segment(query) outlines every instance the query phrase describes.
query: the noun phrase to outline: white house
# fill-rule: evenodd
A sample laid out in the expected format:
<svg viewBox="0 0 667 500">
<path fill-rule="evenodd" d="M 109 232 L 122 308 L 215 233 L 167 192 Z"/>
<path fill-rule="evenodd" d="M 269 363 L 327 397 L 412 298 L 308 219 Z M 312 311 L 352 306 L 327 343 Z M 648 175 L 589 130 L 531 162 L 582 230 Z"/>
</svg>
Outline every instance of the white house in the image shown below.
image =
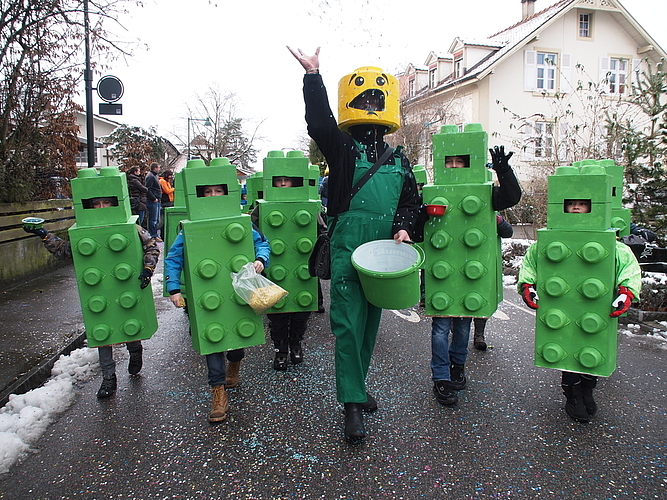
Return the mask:
<svg viewBox="0 0 667 500">
<path fill-rule="evenodd" d="M 627 96 L 636 70 L 646 68 L 646 60 L 654 66 L 666 53 L 635 20 L 619 0 L 561 0 L 536 12 L 537 0 L 516 0 L 522 4 L 522 20 L 484 40 L 455 39 L 443 56 L 431 51 L 423 65 L 410 65 L 400 77 L 402 90 L 404 123 L 423 127 L 428 137 L 446 124 L 481 123 L 489 135 L 489 144 L 504 144 L 518 153 L 513 160 L 520 177 L 528 178 L 543 164 L 566 164 L 576 159 L 564 138 L 586 120 L 588 132 L 595 134 L 602 125 L 602 112 L 581 101 L 577 87 L 593 84 L 598 88 L 597 94 L 607 104 L 618 103 L 620 97 Z M 422 148 L 420 163 L 431 165 L 428 148 Z"/>
<path fill-rule="evenodd" d="M 97 142 L 98 138 L 108 136 L 118 127 L 122 124 L 97 115 L 93 115 L 94 132 L 95 140 L 95 148 L 96 156 L 94 165 L 97 167 L 112 166 L 117 166 L 117 162 L 111 159 L 104 143 Z M 82 168 L 88 167 L 86 113 L 84 112 L 76 112 L 77 122 L 79 130 L 79 151 L 76 157 L 77 167 Z"/>
</svg>

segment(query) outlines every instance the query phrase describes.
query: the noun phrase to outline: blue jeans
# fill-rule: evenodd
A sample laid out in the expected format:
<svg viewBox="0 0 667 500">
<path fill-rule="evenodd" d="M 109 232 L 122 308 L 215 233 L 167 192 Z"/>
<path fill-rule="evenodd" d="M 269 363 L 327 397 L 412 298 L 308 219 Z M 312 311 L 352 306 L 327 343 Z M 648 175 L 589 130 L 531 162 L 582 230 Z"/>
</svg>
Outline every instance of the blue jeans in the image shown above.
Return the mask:
<svg viewBox="0 0 667 500">
<path fill-rule="evenodd" d="M 138 225 L 142 225 L 146 212 L 147 211 L 137 211 L 138 218 L 137 223 Z"/>
<path fill-rule="evenodd" d="M 158 226 L 160 214 L 161 205 L 160 201 L 152 202 L 147 200 L 148 216 L 148 231 L 153 238 L 158 237 Z"/>
<path fill-rule="evenodd" d="M 206 355 L 206 359 L 208 370 L 208 382 L 211 387 L 219 386 L 225 384 L 226 374 L 226 367 L 225 356 L 231 362 L 241 361 L 244 357 L 244 349 L 236 349 L 226 352 L 214 353 Z"/>
<path fill-rule="evenodd" d="M 433 317 L 432 322 L 432 336 L 431 341 L 432 353 L 431 368 L 433 381 L 442 380 L 451 380 L 450 373 L 450 367 L 452 363 L 461 364 L 465 364 L 467 357 L 467 348 L 469 340 L 472 318 L 468 317 Z M 450 329 L 452 334 L 451 344 L 449 341 Z"/>
</svg>

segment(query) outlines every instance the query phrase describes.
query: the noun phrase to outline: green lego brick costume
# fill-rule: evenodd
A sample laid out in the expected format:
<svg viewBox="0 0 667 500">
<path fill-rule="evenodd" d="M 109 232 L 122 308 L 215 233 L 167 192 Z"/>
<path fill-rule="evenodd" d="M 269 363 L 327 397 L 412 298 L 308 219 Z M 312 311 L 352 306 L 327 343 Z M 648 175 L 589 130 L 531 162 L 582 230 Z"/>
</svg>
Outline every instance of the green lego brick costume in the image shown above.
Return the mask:
<svg viewBox="0 0 667 500">
<path fill-rule="evenodd" d="M 539 298 L 536 320 L 535 339 L 535 365 L 539 366 L 595 376 L 610 376 L 616 366 L 618 318 L 609 316 L 618 286 L 625 286 L 638 298 L 641 286 L 641 270 L 631 250 L 617 240 L 615 228 L 610 229 L 612 184 L 610 176 L 601 165 L 585 165 L 580 168 L 574 167 L 558 167 L 554 176 L 549 176 L 547 228 L 538 231 L 537 242 L 530 247 L 524 259 L 518 278 L 518 290 L 522 290 L 524 284 L 535 285 Z M 590 201 L 589 213 L 566 213 L 565 202 L 573 199 Z"/>
</svg>

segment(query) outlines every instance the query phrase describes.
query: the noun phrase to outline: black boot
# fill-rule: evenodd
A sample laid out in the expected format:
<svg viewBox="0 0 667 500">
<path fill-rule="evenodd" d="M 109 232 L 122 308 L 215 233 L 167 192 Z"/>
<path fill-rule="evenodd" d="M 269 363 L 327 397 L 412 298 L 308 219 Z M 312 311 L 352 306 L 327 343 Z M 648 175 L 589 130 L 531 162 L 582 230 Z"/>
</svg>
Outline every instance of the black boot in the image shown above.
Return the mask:
<svg viewBox="0 0 667 500">
<path fill-rule="evenodd" d="M 366 391 L 367 400 L 365 403 L 361 403 L 362 412 L 371 413 L 375 412 L 378 408 L 377 401 L 367 392 Z"/>
<path fill-rule="evenodd" d="M 352 444 L 360 443 L 364 438 L 365 440 L 366 434 L 363 422 L 363 417 L 361 404 L 357 403 L 344 403 L 345 413 L 345 426 L 344 431 L 346 439 Z"/>
<path fill-rule="evenodd" d="M 275 353 L 274 362 L 273 366 L 274 370 L 283 371 L 287 370 L 288 354 L 288 347 L 287 343 L 279 342 L 274 342 L 274 349 Z"/>
<path fill-rule="evenodd" d="M 458 401 L 458 396 L 455 390 L 453 389 L 451 381 L 445 380 L 438 380 L 434 382 L 433 392 L 437 400 L 440 404 L 448 406 L 455 405 Z"/>
<path fill-rule="evenodd" d="M 587 413 L 592 417 L 596 416 L 598 409 L 598 407 L 593 398 L 593 390 L 597 384 L 597 377 L 590 375 L 580 375 L 581 385 L 581 391 L 583 402 L 586 408 Z"/>
<path fill-rule="evenodd" d="M 487 318 L 474 318 L 474 336 L 473 340 L 474 346 L 477 350 L 485 351 L 487 349 L 487 345 L 485 341 L 484 332 L 487 320 Z"/>
<path fill-rule="evenodd" d="M 299 343 L 300 344 L 290 345 L 290 354 L 291 362 L 294 364 L 299 364 L 303 362 L 303 352 L 301 344 Z"/>
<path fill-rule="evenodd" d="M 115 393 L 117 386 L 117 381 L 115 373 L 108 377 L 104 376 L 102 383 L 97 393 L 97 398 L 101 399 L 110 397 Z"/>
<path fill-rule="evenodd" d="M 582 392 L 582 385 L 580 381 L 573 385 L 562 385 L 563 392 L 567 399 L 565 407 L 566 413 L 573 419 L 579 422 L 586 423 L 590 421 L 590 416 L 583 401 Z"/>
<path fill-rule="evenodd" d="M 450 367 L 450 371 L 451 385 L 454 390 L 464 390 L 466 386 L 467 382 L 466 376 L 464 371 L 465 365 L 463 364 L 452 363 Z"/>
<path fill-rule="evenodd" d="M 130 357 L 129 361 L 128 370 L 131 375 L 135 375 L 139 373 L 143 365 L 143 361 L 142 356 L 143 348 L 140 344 L 138 348 L 134 351 L 130 351 Z"/>
</svg>

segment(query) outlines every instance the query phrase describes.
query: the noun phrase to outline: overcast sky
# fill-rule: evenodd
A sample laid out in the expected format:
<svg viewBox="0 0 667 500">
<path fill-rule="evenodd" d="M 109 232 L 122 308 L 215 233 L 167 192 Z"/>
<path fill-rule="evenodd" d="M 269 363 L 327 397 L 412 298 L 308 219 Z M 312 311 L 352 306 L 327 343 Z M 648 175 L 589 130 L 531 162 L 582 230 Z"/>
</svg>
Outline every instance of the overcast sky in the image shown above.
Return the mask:
<svg viewBox="0 0 667 500">
<path fill-rule="evenodd" d="M 194 0 L 187 2 L 172 0 L 144 0 L 144 8 L 130 5 L 132 15 L 119 19 L 127 29 L 126 38 L 138 40 L 148 48 L 136 47 L 132 60 L 115 62 L 113 69 L 106 72 L 119 78 L 124 83 L 123 117 L 109 117 L 120 122 L 147 128 L 156 127 L 158 132 L 178 145 L 187 135 L 186 102 L 194 107 L 195 93 L 204 94 L 210 86 L 236 93 L 240 104 L 238 115 L 247 121 L 248 128 L 264 119 L 258 133 L 264 138 L 257 143 L 259 165 L 268 150 L 299 147 L 300 137 L 305 136 L 304 111 L 301 90 L 303 70 L 286 48 L 286 44 L 312 54 L 319 45 L 321 69 L 335 111 L 338 78 L 361 66 L 374 65 L 394 73 L 403 69 L 408 63 L 423 64 L 430 50 L 444 55 L 455 37 L 485 38 L 521 20 L 521 0 L 438 0 L 290 0 L 283 2 L 268 0 L 233 2 L 221 0 Z M 623 5 L 663 48 L 667 48 L 667 34 L 664 29 L 667 7 L 665 0 L 621 0 Z M 557 0 L 536 0 L 536 12 L 552 5 Z M 103 74 L 95 74 L 95 84 Z M 99 100 L 95 94 L 95 113 Z"/>
</svg>

